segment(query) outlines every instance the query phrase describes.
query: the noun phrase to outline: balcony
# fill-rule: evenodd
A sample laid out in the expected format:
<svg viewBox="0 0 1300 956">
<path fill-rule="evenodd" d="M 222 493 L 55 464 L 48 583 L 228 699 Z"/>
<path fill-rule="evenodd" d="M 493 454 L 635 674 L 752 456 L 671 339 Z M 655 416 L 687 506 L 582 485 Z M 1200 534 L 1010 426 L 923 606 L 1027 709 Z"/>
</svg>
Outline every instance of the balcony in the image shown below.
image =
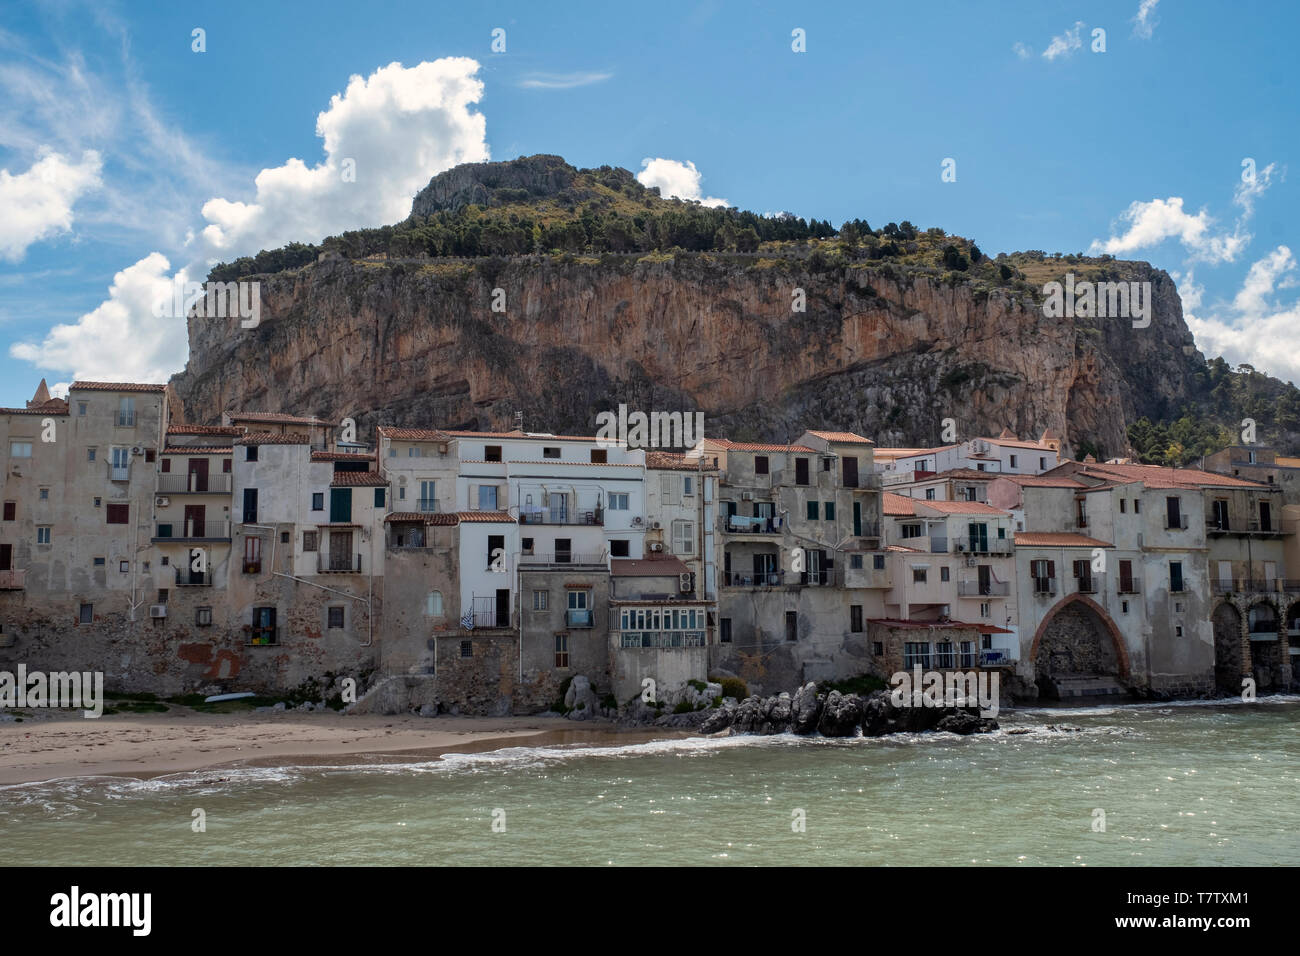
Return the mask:
<svg viewBox="0 0 1300 956">
<path fill-rule="evenodd" d="M 230 521 L 225 519 L 206 519 L 202 520 L 186 519 L 179 528 L 180 534 L 176 534 L 177 527 L 174 523 L 160 522 L 156 528 L 157 534 L 151 539 L 152 543 L 217 542 L 228 542 L 231 538 L 231 528 Z"/>
<path fill-rule="evenodd" d="M 111 461 L 105 461 L 109 481 L 120 481 L 124 482 L 130 480 L 130 464 L 115 464 Z"/>
<path fill-rule="evenodd" d="M 724 515 L 719 517 L 718 522 L 719 530 L 731 534 L 760 534 L 781 535 L 780 519 L 765 516 Z"/>
<path fill-rule="evenodd" d="M 1011 652 L 1005 649 L 991 649 L 989 650 L 981 650 L 979 654 L 979 662 L 981 666 L 1013 666 L 1016 659 L 1012 656 Z"/>
<path fill-rule="evenodd" d="M 247 630 L 249 637 L 245 646 L 280 646 L 280 627 L 252 627 Z"/>
<path fill-rule="evenodd" d="M 616 638 L 616 646 L 623 648 L 685 648 L 705 646 L 705 631 L 619 631 Z"/>
<path fill-rule="evenodd" d="M 1165 530 L 1187 530 L 1189 526 L 1188 516 L 1185 515 L 1173 516 L 1166 515 L 1164 523 Z"/>
<path fill-rule="evenodd" d="M 26 569 L 11 569 L 0 571 L 0 590 L 24 590 Z"/>
<path fill-rule="evenodd" d="M 752 573 L 723 572 L 723 587 L 751 588 L 774 587 L 783 585 L 787 577 L 786 573 L 781 571 Z M 799 575 L 789 574 L 790 583 L 794 583 Z"/>
<path fill-rule="evenodd" d="M 336 555 L 318 551 L 317 573 L 362 573 L 362 554 L 346 555 Z"/>
<path fill-rule="evenodd" d="M 1056 578 L 1036 577 L 1031 579 L 1033 584 L 1033 591 L 1034 595 L 1040 597 L 1055 596 L 1057 592 Z"/>
<path fill-rule="evenodd" d="M 211 571 L 203 572 L 196 572 L 188 567 L 176 567 L 175 572 L 175 586 L 180 587 L 203 586 L 211 587 L 213 583 L 213 575 Z"/>
<path fill-rule="evenodd" d="M 526 566 L 532 570 L 538 570 L 555 567 L 564 568 L 570 568 L 574 566 L 601 567 L 606 566 L 606 557 L 604 553 L 599 554 L 589 553 L 583 554 L 567 551 L 550 553 L 526 553 L 520 554 L 518 559 L 521 566 Z"/>
<path fill-rule="evenodd" d="M 991 581 L 981 585 L 978 581 L 957 581 L 958 597 L 1005 597 L 1010 595 L 1010 583 Z"/>
<path fill-rule="evenodd" d="M 570 525 L 603 526 L 603 508 L 595 508 L 587 510 L 559 510 L 555 509 L 519 510 L 518 524 L 539 525 Z"/>
<path fill-rule="evenodd" d="M 232 476 L 228 474 L 204 475 L 196 472 L 187 474 L 161 474 L 157 475 L 156 494 L 212 494 L 225 495 L 230 493 Z"/>
<path fill-rule="evenodd" d="M 1219 518 L 1209 517 L 1206 523 L 1207 533 L 1214 537 L 1228 534 L 1243 535 L 1279 536 L 1286 533 L 1277 521 L 1270 521 L 1266 527 L 1259 519 L 1254 519 L 1243 522 L 1237 522 L 1235 527 L 1227 517 Z"/>
<path fill-rule="evenodd" d="M 390 533 L 386 539 L 386 548 L 390 550 L 415 549 L 422 549 L 427 547 L 427 537 L 423 528 Z"/>
<path fill-rule="evenodd" d="M 929 539 L 930 553 L 949 553 L 949 540 L 946 536 L 942 537 L 932 535 Z"/>
<path fill-rule="evenodd" d="M 580 628 L 585 629 L 594 627 L 594 617 L 592 609 L 580 609 L 566 608 L 565 620 L 566 626 L 570 628 Z"/>
<path fill-rule="evenodd" d="M 1130 578 L 1118 578 L 1117 594 L 1136 594 L 1140 593 L 1140 583 L 1138 579 Z"/>
<path fill-rule="evenodd" d="M 488 607 L 473 611 L 470 615 L 463 616 L 460 621 L 462 628 L 468 623 L 467 618 L 472 620 L 473 629 L 507 629 L 511 626 L 509 614 L 499 616 L 494 608 Z"/>
<path fill-rule="evenodd" d="M 422 513 L 438 513 L 438 502 L 436 498 L 420 498 L 415 501 L 416 506 L 415 510 Z"/>
<path fill-rule="evenodd" d="M 1009 556 L 1013 549 L 1013 541 L 1008 538 L 988 538 L 980 537 L 972 538 L 965 536 L 954 538 L 955 548 L 958 553 L 980 554 L 1002 556 Z"/>
<path fill-rule="evenodd" d="M 1091 594 L 1097 593 L 1099 586 L 1098 578 L 1093 576 L 1082 577 L 1075 576 L 1076 587 L 1075 589 L 1078 593 Z"/>
</svg>

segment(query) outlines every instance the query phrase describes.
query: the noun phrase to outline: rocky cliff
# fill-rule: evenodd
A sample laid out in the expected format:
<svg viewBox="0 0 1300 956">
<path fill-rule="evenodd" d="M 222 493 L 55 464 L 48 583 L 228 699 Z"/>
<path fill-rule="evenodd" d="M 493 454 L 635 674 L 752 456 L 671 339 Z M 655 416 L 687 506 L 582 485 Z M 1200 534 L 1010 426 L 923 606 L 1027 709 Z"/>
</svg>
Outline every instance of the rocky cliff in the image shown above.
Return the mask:
<svg viewBox="0 0 1300 956">
<path fill-rule="evenodd" d="M 1074 449 L 1083 441 L 1117 455 L 1126 448 L 1126 425 L 1140 417 L 1169 418 L 1195 398 L 1195 376 L 1205 365 L 1186 326 L 1172 279 L 1144 263 L 1003 259 L 1001 284 L 992 259 L 966 273 L 916 265 L 928 247 L 904 243 L 895 262 L 832 241 L 764 244 L 758 251 L 578 252 L 458 258 L 384 254 L 352 258 L 331 250 L 304 265 L 259 276 L 263 317 L 257 329 L 240 329 L 238 319 L 190 319 L 190 362 L 174 382 L 185 416 L 196 422 L 216 421 L 224 409 L 278 410 L 406 426 L 511 427 L 518 411 L 527 430 L 592 434 L 596 413 L 626 403 L 635 410 L 704 410 L 707 435 L 785 442 L 811 426 L 855 430 L 883 444 L 935 444 L 945 418 L 955 418 L 959 438 L 1011 430 L 1026 436 L 1054 427 Z M 416 198 L 416 218 L 487 208 L 501 189 L 509 202 L 540 203 L 573 187 L 573 177 L 550 168 L 535 176 L 506 164 L 481 164 L 444 173 Z M 1151 326 L 1136 329 L 1128 319 L 1046 318 L 1040 289 L 1047 277 L 1088 273 L 1152 283 Z"/>
</svg>

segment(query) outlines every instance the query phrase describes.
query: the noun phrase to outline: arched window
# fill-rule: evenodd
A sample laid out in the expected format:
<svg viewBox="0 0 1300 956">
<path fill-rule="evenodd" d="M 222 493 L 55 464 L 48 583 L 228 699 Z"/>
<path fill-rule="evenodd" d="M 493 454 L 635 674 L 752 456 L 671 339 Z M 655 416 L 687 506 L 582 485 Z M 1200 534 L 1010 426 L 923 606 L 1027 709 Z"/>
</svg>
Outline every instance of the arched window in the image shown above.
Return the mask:
<svg viewBox="0 0 1300 956">
<path fill-rule="evenodd" d="M 429 592 L 426 599 L 425 610 L 426 616 L 436 617 L 440 617 L 444 615 L 443 604 L 443 598 L 441 592 L 437 590 Z"/>
</svg>

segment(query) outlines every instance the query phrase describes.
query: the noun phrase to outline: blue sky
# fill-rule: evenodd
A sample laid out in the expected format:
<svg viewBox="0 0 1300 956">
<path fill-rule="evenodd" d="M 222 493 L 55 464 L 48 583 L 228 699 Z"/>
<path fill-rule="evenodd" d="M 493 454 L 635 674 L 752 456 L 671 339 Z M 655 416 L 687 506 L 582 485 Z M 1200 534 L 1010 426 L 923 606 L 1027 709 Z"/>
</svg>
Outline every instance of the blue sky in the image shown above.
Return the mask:
<svg viewBox="0 0 1300 956">
<path fill-rule="evenodd" d="M 1103 251 L 1151 262 L 1175 275 L 1199 348 L 1300 383 L 1300 290 L 1296 262 L 1298 101 L 1292 42 L 1300 32 L 1300 7 L 1282 2 L 1241 5 L 1143 0 L 1085 3 L 660 3 L 653 8 L 605 3 L 95 3 L 6 3 L 0 21 L 0 405 L 22 405 L 40 379 L 162 380 L 185 362 L 184 321 L 153 316 L 149 301 L 179 273 L 201 279 L 208 262 L 403 217 L 418 186 L 454 162 L 556 152 L 578 166 L 620 165 L 646 176 L 665 191 L 765 212 L 785 210 L 834 222 L 861 216 L 875 226 L 904 219 L 971 237 L 985 250 Z M 356 160 L 356 183 L 343 184 L 338 170 L 345 159 Z M 956 160 L 956 182 L 941 181 L 943 159 Z M 795 28 L 805 31 L 806 53 L 791 50 Z M 505 30 L 505 53 L 491 49 L 496 28 Z M 193 29 L 203 29 L 205 51 L 194 51 Z"/>
</svg>

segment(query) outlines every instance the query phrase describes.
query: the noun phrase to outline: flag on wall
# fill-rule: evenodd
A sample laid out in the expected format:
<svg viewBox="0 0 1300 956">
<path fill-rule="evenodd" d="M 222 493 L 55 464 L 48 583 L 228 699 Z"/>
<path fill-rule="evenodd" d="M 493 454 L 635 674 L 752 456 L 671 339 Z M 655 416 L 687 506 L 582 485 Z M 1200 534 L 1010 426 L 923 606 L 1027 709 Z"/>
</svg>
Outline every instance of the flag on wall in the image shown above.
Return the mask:
<svg viewBox="0 0 1300 956">
<path fill-rule="evenodd" d="M 474 626 L 474 622 L 472 609 L 465 611 L 460 620 L 461 627 L 468 630 L 472 630 Z"/>
</svg>

